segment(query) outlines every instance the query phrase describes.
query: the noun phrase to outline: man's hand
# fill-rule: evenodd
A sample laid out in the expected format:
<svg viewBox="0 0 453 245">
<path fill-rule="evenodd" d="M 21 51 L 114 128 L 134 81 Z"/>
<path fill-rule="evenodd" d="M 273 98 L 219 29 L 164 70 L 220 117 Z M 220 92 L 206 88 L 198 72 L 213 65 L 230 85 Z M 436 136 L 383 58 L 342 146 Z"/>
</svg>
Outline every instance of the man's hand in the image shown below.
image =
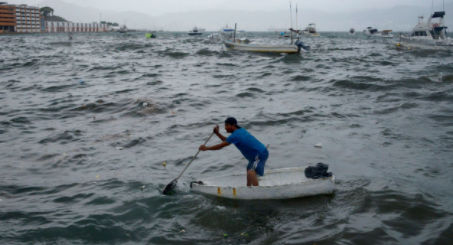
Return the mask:
<svg viewBox="0 0 453 245">
<path fill-rule="evenodd" d="M 200 151 L 204 151 L 208 150 L 208 147 L 204 146 L 206 145 L 201 145 L 199 148 Z"/>
<path fill-rule="evenodd" d="M 217 125 L 213 128 L 213 132 L 216 134 L 220 133 L 219 132 L 219 126 Z"/>
</svg>

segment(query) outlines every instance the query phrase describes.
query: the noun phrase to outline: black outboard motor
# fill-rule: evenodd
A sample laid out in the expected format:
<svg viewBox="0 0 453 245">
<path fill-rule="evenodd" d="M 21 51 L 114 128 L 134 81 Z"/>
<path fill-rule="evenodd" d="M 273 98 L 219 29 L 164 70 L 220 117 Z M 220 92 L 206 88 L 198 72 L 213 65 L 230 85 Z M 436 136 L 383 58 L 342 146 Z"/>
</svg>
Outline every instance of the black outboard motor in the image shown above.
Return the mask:
<svg viewBox="0 0 453 245">
<path fill-rule="evenodd" d="M 328 165 L 323 163 L 319 163 L 315 166 L 310 166 L 305 169 L 305 176 L 308 178 L 316 179 L 329 177 L 333 176 L 331 172 L 327 172 L 328 168 Z"/>
<path fill-rule="evenodd" d="M 310 50 L 310 46 L 305 46 L 303 42 L 301 40 L 297 40 L 295 43 L 295 45 L 299 47 L 299 48 L 303 48 L 305 50 Z"/>
</svg>

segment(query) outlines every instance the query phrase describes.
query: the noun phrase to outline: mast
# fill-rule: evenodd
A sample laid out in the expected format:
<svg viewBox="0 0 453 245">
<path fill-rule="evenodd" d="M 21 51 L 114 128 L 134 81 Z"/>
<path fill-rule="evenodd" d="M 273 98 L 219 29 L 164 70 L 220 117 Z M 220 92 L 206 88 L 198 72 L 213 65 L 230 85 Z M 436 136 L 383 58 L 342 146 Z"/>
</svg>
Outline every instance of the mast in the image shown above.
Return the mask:
<svg viewBox="0 0 453 245">
<path fill-rule="evenodd" d="M 291 30 L 293 26 L 292 25 L 292 11 L 291 0 L 290 3 L 290 12 L 291 26 Z M 291 45 L 293 42 L 293 37 L 292 30 L 290 36 L 291 34 Z"/>
<path fill-rule="evenodd" d="M 237 23 L 235 23 L 234 37 L 234 43 L 235 41 L 236 33 Z"/>
<path fill-rule="evenodd" d="M 296 30 L 298 30 L 298 6 L 296 3 Z"/>
<path fill-rule="evenodd" d="M 300 34 L 298 28 L 298 6 L 296 3 L 296 24 L 297 36 L 297 40 L 299 40 L 300 36 Z"/>
<path fill-rule="evenodd" d="M 433 8 L 434 0 L 432 2 L 431 14 L 431 18 L 433 14 Z"/>
</svg>

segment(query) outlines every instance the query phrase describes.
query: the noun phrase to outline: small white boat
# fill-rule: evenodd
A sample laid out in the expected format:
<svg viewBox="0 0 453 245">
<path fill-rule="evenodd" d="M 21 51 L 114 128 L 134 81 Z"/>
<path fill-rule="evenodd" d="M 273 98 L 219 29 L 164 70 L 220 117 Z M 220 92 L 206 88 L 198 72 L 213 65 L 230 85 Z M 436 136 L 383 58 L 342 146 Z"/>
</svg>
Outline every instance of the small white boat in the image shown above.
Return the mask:
<svg viewBox="0 0 453 245">
<path fill-rule="evenodd" d="M 221 41 L 221 37 L 219 33 L 214 33 L 210 35 L 206 38 L 210 41 L 213 42 L 217 42 Z"/>
<path fill-rule="evenodd" d="M 392 30 L 384 30 L 380 32 L 380 33 L 376 35 L 377 37 L 386 38 L 392 38 L 394 37 L 392 33 L 391 35 Z"/>
<path fill-rule="evenodd" d="M 202 35 L 202 33 L 204 30 L 205 29 L 200 29 L 195 26 L 193 29 L 188 32 L 188 34 L 189 36 Z"/>
<path fill-rule="evenodd" d="M 317 32 L 316 28 L 316 24 L 314 23 L 310 23 L 302 33 L 304 36 L 313 37 L 318 37 L 321 35 Z"/>
<path fill-rule="evenodd" d="M 419 22 L 413 29 L 411 36 L 401 36 L 400 41 L 395 45 L 398 47 L 406 47 L 409 49 L 413 47 L 425 49 L 444 50 L 453 50 L 453 43 L 451 38 L 446 35 L 446 31 L 447 27 L 444 24 L 444 20 L 445 12 L 444 11 L 440 12 L 434 12 L 430 17 L 427 22 L 423 22 L 423 16 L 419 17 Z M 440 20 L 436 23 L 432 20 L 438 19 Z"/>
<path fill-rule="evenodd" d="M 117 32 L 122 33 L 127 33 L 129 30 L 125 24 L 124 25 L 120 27 L 117 31 Z"/>
<path fill-rule="evenodd" d="M 356 33 L 354 28 L 351 28 L 349 31 L 349 35 L 355 35 Z"/>
<path fill-rule="evenodd" d="M 246 38 L 247 36 L 246 31 L 244 30 L 237 30 L 235 34 L 235 29 L 229 28 L 227 24 L 226 26 L 221 28 L 219 31 L 220 37 L 224 40 L 232 40 L 235 38 Z"/>
<path fill-rule="evenodd" d="M 295 167 L 293 168 L 285 168 L 265 171 L 265 175 L 259 178 L 259 186 L 249 187 L 246 186 L 246 173 L 235 174 L 197 180 L 191 183 L 191 189 L 196 192 L 230 199 L 251 200 L 276 199 L 289 199 L 309 196 L 330 194 L 333 193 L 335 186 L 335 179 L 334 175 L 325 178 L 315 179 L 306 178 L 304 171 L 308 167 Z"/>
<path fill-rule="evenodd" d="M 270 45 L 264 44 L 248 43 L 242 43 L 244 42 L 239 43 L 240 40 L 236 40 L 236 42 L 224 40 L 223 43 L 227 49 L 232 50 L 244 51 L 255 52 L 260 52 L 281 53 L 299 53 L 301 49 L 301 46 L 293 45 Z"/>
</svg>

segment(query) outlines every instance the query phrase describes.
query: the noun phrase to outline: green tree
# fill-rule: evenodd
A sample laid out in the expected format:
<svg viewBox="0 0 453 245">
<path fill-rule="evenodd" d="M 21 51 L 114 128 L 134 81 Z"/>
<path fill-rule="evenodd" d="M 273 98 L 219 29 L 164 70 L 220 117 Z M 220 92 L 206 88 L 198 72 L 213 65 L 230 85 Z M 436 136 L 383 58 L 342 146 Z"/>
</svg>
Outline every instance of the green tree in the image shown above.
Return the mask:
<svg viewBox="0 0 453 245">
<path fill-rule="evenodd" d="M 42 7 L 41 9 L 40 7 L 40 12 L 43 16 L 48 17 L 46 16 L 52 15 L 53 17 L 54 11 L 52 8 L 48 7 Z"/>
</svg>

